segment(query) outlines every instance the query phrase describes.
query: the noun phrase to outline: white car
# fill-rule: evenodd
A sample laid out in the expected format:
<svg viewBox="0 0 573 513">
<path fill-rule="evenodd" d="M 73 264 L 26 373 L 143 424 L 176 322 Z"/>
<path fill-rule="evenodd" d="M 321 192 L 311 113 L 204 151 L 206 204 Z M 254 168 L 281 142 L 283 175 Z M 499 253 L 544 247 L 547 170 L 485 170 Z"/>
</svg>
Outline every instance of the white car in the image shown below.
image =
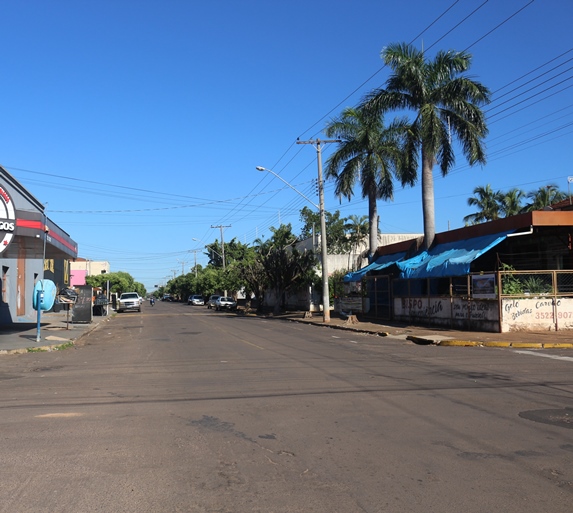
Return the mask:
<svg viewBox="0 0 573 513">
<path fill-rule="evenodd" d="M 125 293 L 122 293 L 118 301 L 117 308 L 117 312 L 120 313 L 125 311 L 134 310 L 141 312 L 141 308 L 142 300 L 137 292 L 129 292 Z"/>
</svg>

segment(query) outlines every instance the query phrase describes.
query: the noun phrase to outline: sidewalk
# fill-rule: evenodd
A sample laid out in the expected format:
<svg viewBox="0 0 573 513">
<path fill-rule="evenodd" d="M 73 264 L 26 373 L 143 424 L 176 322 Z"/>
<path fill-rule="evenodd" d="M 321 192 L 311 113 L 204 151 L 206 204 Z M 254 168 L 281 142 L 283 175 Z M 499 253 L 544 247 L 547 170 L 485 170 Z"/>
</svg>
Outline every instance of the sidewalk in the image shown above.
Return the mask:
<svg viewBox="0 0 573 513">
<path fill-rule="evenodd" d="M 566 349 L 573 349 L 573 330 L 533 332 L 519 332 L 497 333 L 461 331 L 434 327 L 426 327 L 414 326 L 396 323 L 380 323 L 369 320 L 360 320 L 354 324 L 345 319 L 339 317 L 335 314 L 331 315 L 330 323 L 324 324 L 322 314 L 315 314 L 310 318 L 305 318 L 303 312 L 296 312 L 279 315 L 273 318 L 294 322 L 309 323 L 319 326 L 372 334 L 384 337 L 389 336 L 410 341 L 419 345 L 462 346 L 505 347 L 547 349 L 551 348 Z"/>
<path fill-rule="evenodd" d="M 37 323 L 18 323 L 4 327 L 0 327 L 0 355 L 7 354 L 17 354 L 38 351 L 51 351 L 64 348 L 73 343 L 83 335 L 95 329 L 101 323 L 112 317 L 94 315 L 92 323 L 72 323 L 70 314 L 68 323 L 66 311 L 57 313 L 42 313 L 40 331 L 40 341 L 37 343 Z"/>
</svg>

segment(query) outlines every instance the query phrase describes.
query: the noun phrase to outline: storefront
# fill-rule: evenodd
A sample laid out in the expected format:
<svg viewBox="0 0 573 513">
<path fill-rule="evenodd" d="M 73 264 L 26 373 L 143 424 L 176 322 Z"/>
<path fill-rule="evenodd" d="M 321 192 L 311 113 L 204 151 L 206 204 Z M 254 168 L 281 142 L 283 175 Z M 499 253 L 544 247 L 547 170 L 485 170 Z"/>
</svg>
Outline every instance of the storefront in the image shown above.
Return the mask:
<svg viewBox="0 0 573 513">
<path fill-rule="evenodd" d="M 348 289 L 355 294 L 340 301 L 342 311 L 360 312 L 363 316 L 386 321 L 391 320 L 414 325 L 430 325 L 452 329 L 491 332 L 573 330 L 573 212 L 568 201 L 563 211 L 555 209 L 530 212 L 437 234 L 434 245 L 429 249 L 419 248 L 417 240 L 379 248 L 374 261 L 359 271 L 349 273 L 343 277 Z"/>
<path fill-rule="evenodd" d="M 69 262 L 77 257 L 77 245 L 66 232 L 46 217 L 44 205 L 33 196 L 0 165 L 0 277 L 1 283 L 0 306 L 0 326 L 20 322 L 34 322 L 36 318 L 32 300 L 34 286 L 39 279 L 48 279 L 53 281 L 59 290 L 70 284 Z"/>
</svg>

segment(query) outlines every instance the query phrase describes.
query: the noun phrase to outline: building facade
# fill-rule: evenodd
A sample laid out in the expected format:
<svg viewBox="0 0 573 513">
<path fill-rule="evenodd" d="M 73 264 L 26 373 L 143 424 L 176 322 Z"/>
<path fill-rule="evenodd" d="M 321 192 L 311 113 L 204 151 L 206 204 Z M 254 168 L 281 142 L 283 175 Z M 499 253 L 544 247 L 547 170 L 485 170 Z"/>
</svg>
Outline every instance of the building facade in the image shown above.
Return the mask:
<svg viewBox="0 0 573 513">
<path fill-rule="evenodd" d="M 36 312 L 33 308 L 33 289 L 38 280 L 48 279 L 54 282 L 58 290 L 70 285 L 70 261 L 77 257 L 78 250 L 77 245 L 69 235 L 47 217 L 44 206 L 12 176 L 0 165 L 0 277 L 1 283 L 0 306 L 0 326 L 21 322 L 33 322 L 36 318 Z"/>
<path fill-rule="evenodd" d="M 95 261 L 82 258 L 77 258 L 76 260 L 70 263 L 70 286 L 81 286 L 86 285 L 86 277 L 96 275 L 108 273 L 110 272 L 110 264 L 106 261 Z"/>
<path fill-rule="evenodd" d="M 433 325 L 449 328 L 491 332 L 555 330 L 573 329 L 573 212 L 568 201 L 560 210 L 556 208 L 526 213 L 437 234 L 433 246 L 427 250 L 421 247 L 421 239 L 414 240 L 379 248 L 372 263 L 360 270 L 345 275 L 345 282 L 360 285 L 358 297 L 347 298 L 346 310 L 351 307 L 365 316 L 382 320 L 393 320 L 411 324 Z"/>
</svg>

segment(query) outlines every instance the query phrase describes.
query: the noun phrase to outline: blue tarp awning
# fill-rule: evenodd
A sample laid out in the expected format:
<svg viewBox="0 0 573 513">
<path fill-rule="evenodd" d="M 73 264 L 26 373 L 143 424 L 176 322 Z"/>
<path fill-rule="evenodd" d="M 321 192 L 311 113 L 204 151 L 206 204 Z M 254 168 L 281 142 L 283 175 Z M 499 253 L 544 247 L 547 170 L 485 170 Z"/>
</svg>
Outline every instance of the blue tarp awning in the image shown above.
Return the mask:
<svg viewBox="0 0 573 513">
<path fill-rule="evenodd" d="M 479 257 L 504 240 L 514 230 L 505 232 L 468 239 L 436 245 L 429 251 L 425 251 L 414 257 L 396 263 L 401 271 L 401 277 L 407 279 L 459 276 L 467 275 L 470 271 L 470 264 Z"/>
<path fill-rule="evenodd" d="M 367 266 L 357 271 L 348 273 L 343 277 L 343 282 L 357 282 L 361 280 L 368 272 L 373 271 L 377 271 L 390 266 L 401 260 L 406 256 L 406 252 L 402 252 L 393 254 L 381 256 L 375 261 L 371 263 Z"/>
</svg>

